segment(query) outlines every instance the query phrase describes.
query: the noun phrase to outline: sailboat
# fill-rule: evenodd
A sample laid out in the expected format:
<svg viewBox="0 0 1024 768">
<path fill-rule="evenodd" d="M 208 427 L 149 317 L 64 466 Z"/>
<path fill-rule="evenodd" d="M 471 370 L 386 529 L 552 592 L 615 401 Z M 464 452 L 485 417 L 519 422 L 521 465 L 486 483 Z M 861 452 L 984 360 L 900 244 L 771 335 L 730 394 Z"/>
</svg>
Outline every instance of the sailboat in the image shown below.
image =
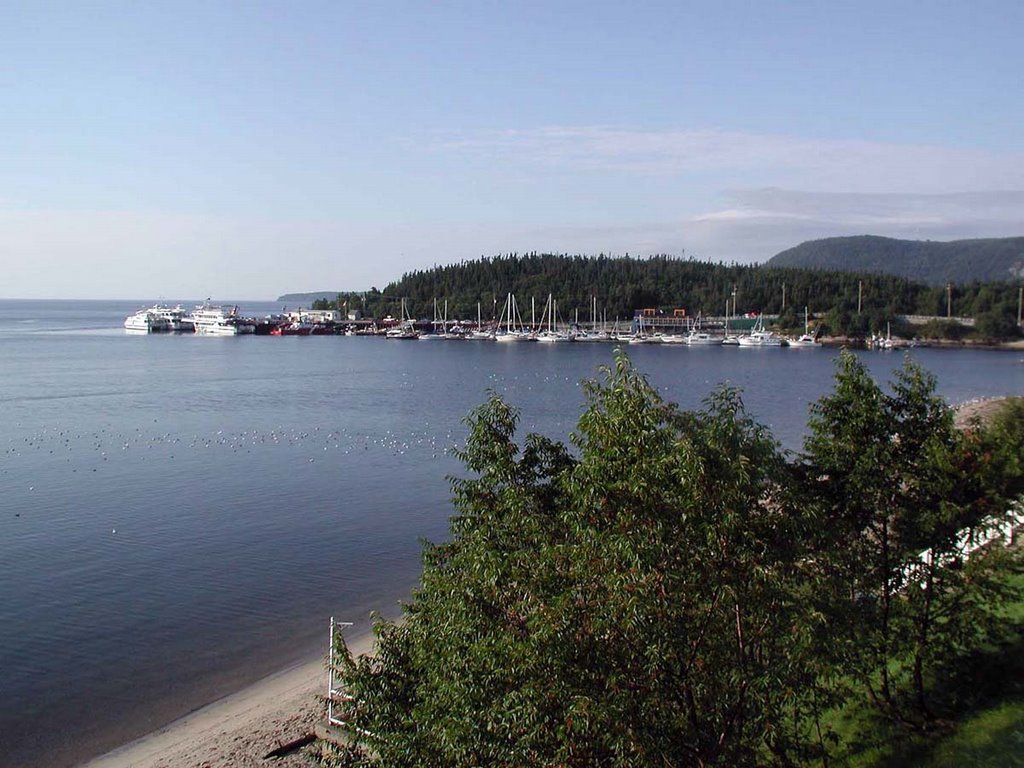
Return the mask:
<svg viewBox="0 0 1024 768">
<path fill-rule="evenodd" d="M 514 293 L 509 293 L 499 323 L 499 329 L 503 318 L 506 326 L 504 330 L 499 330 L 494 337 L 496 341 L 507 342 L 534 341 L 534 337 L 522 328 L 522 324 L 518 317 Z"/>
<path fill-rule="evenodd" d="M 493 330 L 485 330 L 482 325 L 481 320 L 481 313 L 480 302 L 478 302 L 477 313 L 477 324 L 476 329 L 467 334 L 466 338 L 470 340 L 494 340 L 495 336 Z"/>
<path fill-rule="evenodd" d="M 433 319 L 430 333 L 422 333 L 417 337 L 421 340 L 427 340 L 440 339 L 444 337 L 444 324 L 439 318 L 436 296 L 433 300 Z M 441 332 L 438 332 L 438 326 L 441 326 Z"/>
<path fill-rule="evenodd" d="M 745 347 L 781 347 L 783 344 L 783 339 L 777 336 L 771 331 L 765 330 L 763 326 L 763 317 L 759 315 L 755 324 L 749 335 L 739 337 L 739 345 Z"/>
<path fill-rule="evenodd" d="M 645 332 L 644 326 L 643 315 L 638 315 L 638 329 L 636 333 L 628 338 L 628 344 L 642 344 L 659 343 L 662 341 L 662 337 L 658 335 L 650 335 Z"/>
<path fill-rule="evenodd" d="M 447 321 L 448 311 L 448 300 L 445 298 L 442 322 L 442 338 L 448 340 L 462 340 L 466 338 L 465 332 L 463 328 L 456 319 L 450 327 Z"/>
<path fill-rule="evenodd" d="M 701 330 L 699 316 L 694 326 L 685 337 L 685 343 L 690 346 L 704 346 L 721 345 L 723 341 L 722 337 L 716 336 Z"/>
<path fill-rule="evenodd" d="M 821 343 L 817 341 L 815 335 L 811 334 L 809 330 L 809 318 L 808 309 L 805 305 L 805 329 L 804 334 L 795 339 L 789 339 L 788 344 L 792 347 L 805 348 L 822 347 Z"/>
<path fill-rule="evenodd" d="M 599 342 L 612 340 L 610 334 L 603 328 L 604 324 L 602 321 L 602 328 L 598 330 L 597 323 L 596 296 L 592 296 L 592 318 L 590 328 L 576 335 L 575 341 L 582 342 Z"/>
<path fill-rule="evenodd" d="M 739 346 L 739 340 L 738 336 L 731 334 L 729 329 L 730 309 L 730 304 L 728 298 L 726 300 L 725 323 L 725 334 L 721 344 L 728 346 Z M 735 311 L 735 299 L 734 297 L 732 310 Z"/>
<path fill-rule="evenodd" d="M 871 343 L 871 348 L 879 350 L 892 350 L 894 346 L 891 336 L 891 326 L 889 322 L 887 322 L 887 331 L 884 337 L 880 334 L 872 336 Z"/>
<path fill-rule="evenodd" d="M 407 314 L 405 298 L 401 298 L 401 319 L 399 324 L 387 330 L 385 334 L 385 339 L 402 340 L 418 339 L 420 333 L 415 329 L 412 319 Z"/>
<path fill-rule="evenodd" d="M 553 300 L 552 295 L 549 294 L 541 325 L 544 326 L 544 318 L 547 317 L 547 329 L 537 334 L 536 341 L 544 343 L 551 343 L 570 342 L 574 340 L 574 334 L 568 331 L 561 331 L 557 330 L 556 318 L 557 316 L 557 302 Z"/>
</svg>

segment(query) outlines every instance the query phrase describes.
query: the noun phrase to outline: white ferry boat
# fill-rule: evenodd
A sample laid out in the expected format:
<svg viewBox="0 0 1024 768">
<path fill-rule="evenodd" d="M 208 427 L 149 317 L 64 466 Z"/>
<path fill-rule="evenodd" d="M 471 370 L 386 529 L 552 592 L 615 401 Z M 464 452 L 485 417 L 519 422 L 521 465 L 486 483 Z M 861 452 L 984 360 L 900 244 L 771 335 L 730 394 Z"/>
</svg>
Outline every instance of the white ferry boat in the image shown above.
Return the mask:
<svg viewBox="0 0 1024 768">
<path fill-rule="evenodd" d="M 196 335 L 231 336 L 255 333 L 255 326 L 238 315 L 238 307 L 224 307 L 212 305 L 208 302 L 196 307 L 193 311 L 190 318 L 194 324 Z"/>
<path fill-rule="evenodd" d="M 166 331 L 171 330 L 169 321 L 152 310 L 147 308 L 139 311 L 127 317 L 124 322 L 125 329 L 134 333 L 146 333 Z"/>
<path fill-rule="evenodd" d="M 185 311 L 180 304 L 174 307 L 160 304 L 156 304 L 147 310 L 152 314 L 167 321 L 167 330 L 176 332 L 183 331 L 193 331 L 194 327 L 190 319 L 186 317 Z"/>
</svg>

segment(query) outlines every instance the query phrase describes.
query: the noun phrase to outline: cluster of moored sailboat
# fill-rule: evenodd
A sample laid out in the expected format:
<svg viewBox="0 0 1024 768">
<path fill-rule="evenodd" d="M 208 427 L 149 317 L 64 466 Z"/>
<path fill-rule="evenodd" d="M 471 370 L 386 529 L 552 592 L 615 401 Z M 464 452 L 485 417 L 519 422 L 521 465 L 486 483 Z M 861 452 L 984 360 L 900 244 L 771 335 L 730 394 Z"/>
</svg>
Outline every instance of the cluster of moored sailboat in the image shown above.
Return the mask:
<svg viewBox="0 0 1024 768">
<path fill-rule="evenodd" d="M 597 320 L 596 301 L 591 322 L 585 325 L 563 322 L 559 316 L 557 302 L 549 295 L 538 322 L 533 320 L 535 313 L 531 307 L 531 322 L 524 323 L 513 295 L 509 294 L 497 320 L 486 324 L 482 322 L 478 303 L 476 324 L 447 321 L 447 301 L 443 313 L 439 312 L 436 301 L 431 332 L 422 332 L 409 315 L 402 299 L 400 318 L 384 318 L 383 328 L 373 324 L 360 330 L 353 324 L 313 322 L 300 313 L 258 320 L 242 317 L 237 306 L 216 306 L 207 301 L 188 312 L 179 305 L 172 307 L 158 304 L 142 309 L 126 318 L 123 326 L 131 333 L 192 332 L 202 335 L 225 336 L 258 333 L 273 335 L 315 335 L 319 334 L 380 335 L 392 340 L 459 340 L 492 341 L 501 343 L 532 342 L 545 344 L 560 343 L 610 342 L 621 344 L 653 344 L 702 346 L 783 347 L 819 347 L 821 343 L 810 333 L 807 314 L 805 309 L 805 334 L 795 338 L 788 338 L 765 329 L 760 316 L 751 331 L 744 333 L 730 333 L 727 319 L 723 333 L 702 329 L 698 320 L 680 333 L 664 333 L 652 330 L 641 315 L 624 332 Z"/>
<path fill-rule="evenodd" d="M 479 303 L 477 325 L 469 330 L 457 322 L 449 326 L 447 320 L 447 305 L 439 320 L 435 301 L 434 333 L 421 333 L 406 313 L 404 299 L 401 306 L 402 319 L 386 331 L 385 338 L 399 340 L 424 339 L 448 339 L 511 342 L 561 343 L 572 342 L 606 342 L 636 344 L 675 344 L 691 346 L 800 347 L 820 347 L 821 343 L 810 333 L 808 313 L 805 308 L 805 333 L 792 339 L 764 329 L 762 318 L 758 317 L 754 327 L 746 334 L 730 334 L 727 324 L 723 335 L 701 330 L 699 323 L 688 329 L 686 333 L 667 334 L 645 330 L 643 317 L 638 317 L 637 327 L 621 333 L 615 328 L 608 330 L 596 321 L 596 306 L 588 329 L 578 323 L 570 324 L 560 322 L 556 302 L 549 296 L 539 322 L 524 323 L 519 313 L 514 295 L 509 293 L 500 316 L 492 326 L 485 327 L 481 321 Z"/>
</svg>

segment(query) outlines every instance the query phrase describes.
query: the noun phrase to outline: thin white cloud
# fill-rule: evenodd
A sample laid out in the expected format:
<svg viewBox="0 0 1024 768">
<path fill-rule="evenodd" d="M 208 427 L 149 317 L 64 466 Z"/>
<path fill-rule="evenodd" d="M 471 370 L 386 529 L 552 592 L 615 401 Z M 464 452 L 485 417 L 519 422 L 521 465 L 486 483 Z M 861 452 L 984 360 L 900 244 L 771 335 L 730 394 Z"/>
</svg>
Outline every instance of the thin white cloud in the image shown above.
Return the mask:
<svg viewBox="0 0 1024 768">
<path fill-rule="evenodd" d="M 732 191 L 725 195 L 725 206 L 665 222 L 647 222 L 624 226 L 548 228 L 535 233 L 537 240 L 556 250 L 567 250 L 687 254 L 706 259 L 739 262 L 761 261 L 805 240 L 844 235 L 873 234 L 900 238 L 946 240 L 967 238 L 1015 236 L 1024 234 L 1024 191 L 991 191 L 934 195 L 912 194 L 830 194 L 772 188 Z"/>
<path fill-rule="evenodd" d="M 711 129 L 693 130 L 636 130 L 599 126 L 557 126 L 523 130 L 510 130 L 455 137 L 436 144 L 438 150 L 475 154 L 517 164 L 530 163 L 550 168 L 632 174 L 686 176 L 714 173 L 761 179 L 770 184 L 863 192 L 930 193 L 1024 187 L 1024 155 L 969 148 L 843 139 L 820 139 L 778 134 L 759 134 Z"/>
</svg>

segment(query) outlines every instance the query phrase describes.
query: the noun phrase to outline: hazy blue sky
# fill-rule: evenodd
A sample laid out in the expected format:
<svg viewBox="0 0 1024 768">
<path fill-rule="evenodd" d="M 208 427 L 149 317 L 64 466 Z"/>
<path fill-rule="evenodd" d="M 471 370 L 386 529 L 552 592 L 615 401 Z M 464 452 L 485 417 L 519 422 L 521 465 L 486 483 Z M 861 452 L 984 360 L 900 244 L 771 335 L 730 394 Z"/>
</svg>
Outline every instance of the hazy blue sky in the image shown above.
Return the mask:
<svg viewBox="0 0 1024 768">
<path fill-rule="evenodd" d="M 759 261 L 806 238 L 867 233 L 939 239 L 1024 234 L 1024 2 L 509 2 L 103 2 L 0 1 L 0 297 L 174 297 L 271 298 L 284 291 L 380 287 L 404 271 L 509 251 L 681 253 L 714 260 Z"/>
</svg>

